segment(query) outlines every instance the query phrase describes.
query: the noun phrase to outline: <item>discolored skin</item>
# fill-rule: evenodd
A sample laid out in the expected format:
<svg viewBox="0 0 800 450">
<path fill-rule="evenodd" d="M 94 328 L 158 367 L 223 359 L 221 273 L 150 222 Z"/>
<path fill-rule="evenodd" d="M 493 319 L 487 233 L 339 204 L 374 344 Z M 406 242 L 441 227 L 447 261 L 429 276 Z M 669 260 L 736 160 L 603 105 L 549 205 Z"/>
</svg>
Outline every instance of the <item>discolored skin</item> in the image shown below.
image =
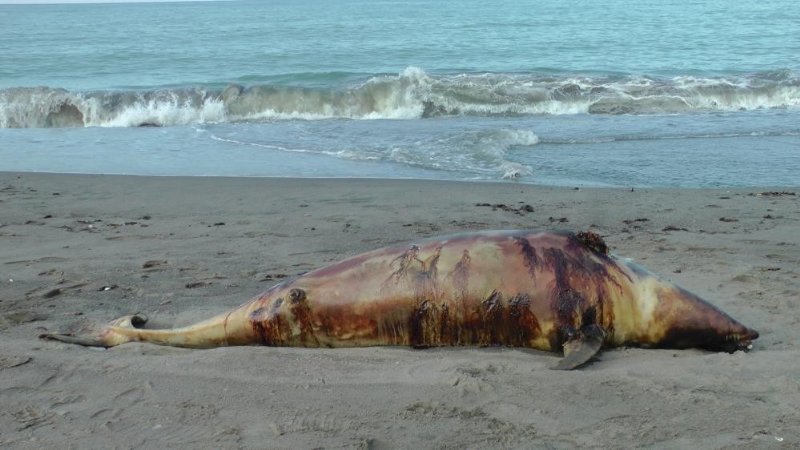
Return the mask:
<svg viewBox="0 0 800 450">
<path fill-rule="evenodd" d="M 81 344 L 108 347 L 131 341 L 144 341 L 158 344 L 198 348 L 231 345 L 254 345 L 308 347 L 346 347 L 400 345 L 421 348 L 437 346 L 509 346 L 581 354 L 560 368 L 575 368 L 590 358 L 600 347 L 633 346 L 681 348 L 695 347 L 728 351 L 747 348 L 759 335 L 703 300 L 632 263 L 610 254 L 601 238 L 594 233 L 535 233 L 524 231 L 488 231 L 426 240 L 412 245 L 385 248 L 358 255 L 283 282 L 232 311 L 189 327 L 170 330 L 150 330 L 135 328 L 145 322 L 140 315 L 119 319 L 103 329 L 97 338 L 90 339 L 50 334 L 43 337 Z M 596 342 L 589 350 L 585 342 Z"/>
</svg>

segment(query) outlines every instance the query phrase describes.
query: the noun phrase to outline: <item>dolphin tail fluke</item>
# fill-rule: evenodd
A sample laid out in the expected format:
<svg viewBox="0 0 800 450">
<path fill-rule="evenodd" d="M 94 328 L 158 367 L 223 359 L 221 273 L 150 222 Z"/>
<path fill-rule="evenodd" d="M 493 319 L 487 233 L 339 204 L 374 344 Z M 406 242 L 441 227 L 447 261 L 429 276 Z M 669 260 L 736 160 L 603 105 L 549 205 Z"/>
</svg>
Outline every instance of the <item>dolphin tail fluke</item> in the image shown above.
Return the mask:
<svg viewBox="0 0 800 450">
<path fill-rule="evenodd" d="M 41 339 L 52 340 L 79 345 L 90 347 L 112 347 L 126 342 L 135 341 L 135 333 L 128 333 L 124 330 L 137 330 L 147 322 L 147 317 L 141 314 L 135 314 L 122 317 L 113 321 L 101 330 L 97 336 L 76 336 L 69 334 L 64 334 L 46 333 L 39 336 Z"/>
</svg>

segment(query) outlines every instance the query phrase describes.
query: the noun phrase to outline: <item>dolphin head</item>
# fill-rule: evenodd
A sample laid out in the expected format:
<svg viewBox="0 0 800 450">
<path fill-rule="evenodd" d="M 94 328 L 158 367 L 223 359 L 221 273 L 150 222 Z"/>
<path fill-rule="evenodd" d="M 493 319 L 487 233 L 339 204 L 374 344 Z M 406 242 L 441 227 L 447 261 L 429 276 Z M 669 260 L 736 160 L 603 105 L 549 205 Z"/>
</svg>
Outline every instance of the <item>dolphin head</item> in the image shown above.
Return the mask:
<svg viewBox="0 0 800 450">
<path fill-rule="evenodd" d="M 752 346 L 752 341 L 758 338 L 758 332 L 745 326 L 702 298 L 644 269 L 632 262 L 625 261 L 635 282 L 632 310 L 636 317 L 635 326 L 639 341 L 650 347 L 667 348 L 700 348 L 713 351 L 734 352 L 738 350 L 749 350 Z"/>
<path fill-rule="evenodd" d="M 660 339 L 656 342 L 656 346 L 668 348 L 681 348 L 696 347 L 714 351 L 734 352 L 738 350 L 749 350 L 752 346 L 752 341 L 758 338 L 758 332 L 745 326 L 714 306 L 689 291 L 662 280 L 654 289 L 659 302 L 654 312 L 656 318 L 663 321 L 665 326 L 664 332 Z"/>
</svg>

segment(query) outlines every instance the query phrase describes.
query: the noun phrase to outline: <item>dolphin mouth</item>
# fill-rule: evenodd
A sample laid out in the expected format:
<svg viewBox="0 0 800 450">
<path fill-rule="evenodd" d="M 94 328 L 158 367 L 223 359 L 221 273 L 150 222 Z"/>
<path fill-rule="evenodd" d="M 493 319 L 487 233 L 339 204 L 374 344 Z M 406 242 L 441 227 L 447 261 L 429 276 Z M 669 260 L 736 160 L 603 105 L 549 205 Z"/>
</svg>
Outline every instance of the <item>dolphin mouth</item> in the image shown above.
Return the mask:
<svg viewBox="0 0 800 450">
<path fill-rule="evenodd" d="M 727 337 L 729 344 L 729 351 L 732 353 L 736 351 L 748 351 L 753 348 L 752 341 L 758 338 L 760 334 L 756 331 L 749 328 L 745 334 L 732 334 Z"/>
</svg>

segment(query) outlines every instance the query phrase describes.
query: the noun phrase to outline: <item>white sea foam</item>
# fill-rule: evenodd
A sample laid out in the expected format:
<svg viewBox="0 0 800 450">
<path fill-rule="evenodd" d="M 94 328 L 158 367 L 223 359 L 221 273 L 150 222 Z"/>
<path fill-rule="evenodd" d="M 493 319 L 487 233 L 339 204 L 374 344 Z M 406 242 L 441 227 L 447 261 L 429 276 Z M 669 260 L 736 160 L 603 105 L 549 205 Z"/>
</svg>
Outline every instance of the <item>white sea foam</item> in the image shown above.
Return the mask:
<svg viewBox="0 0 800 450">
<path fill-rule="evenodd" d="M 524 150 L 538 144 L 539 138 L 533 131 L 526 129 L 502 128 L 460 132 L 444 136 L 437 134 L 426 139 L 406 141 L 390 139 L 377 142 L 370 138 L 364 142 L 334 139 L 314 142 L 310 141 L 307 146 L 299 148 L 291 143 L 286 145 L 272 141 L 264 141 L 256 134 L 249 139 L 245 137 L 211 134 L 211 139 L 235 145 L 253 146 L 288 153 L 306 153 L 324 155 L 350 161 L 378 161 L 391 162 L 419 168 L 450 172 L 478 173 L 487 178 L 499 178 L 516 179 L 532 174 L 532 167 L 509 160 L 509 152 L 513 150 Z"/>
<path fill-rule="evenodd" d="M 88 121 L 87 126 L 120 127 L 127 127 L 147 125 L 169 126 L 196 123 L 223 122 L 226 118 L 224 104 L 218 99 L 205 99 L 201 105 L 197 107 L 175 97 L 172 101 L 150 100 L 146 102 L 136 103 L 126 108 L 119 114 L 109 119 L 98 117 Z"/>
<path fill-rule="evenodd" d="M 507 162 L 502 164 L 500 168 L 504 172 L 502 176 L 503 179 L 517 179 L 532 174 L 532 167 L 518 163 Z"/>
</svg>

